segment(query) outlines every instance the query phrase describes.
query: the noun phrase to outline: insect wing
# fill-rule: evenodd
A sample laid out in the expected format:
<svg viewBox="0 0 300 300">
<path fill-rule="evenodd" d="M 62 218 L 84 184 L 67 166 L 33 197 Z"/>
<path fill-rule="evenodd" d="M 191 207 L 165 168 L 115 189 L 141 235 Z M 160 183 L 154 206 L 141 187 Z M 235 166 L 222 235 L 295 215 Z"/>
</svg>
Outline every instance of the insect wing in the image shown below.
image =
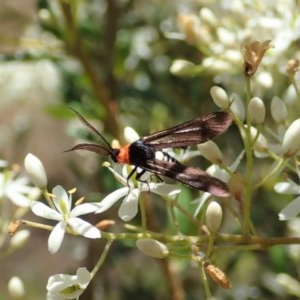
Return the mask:
<svg viewBox="0 0 300 300">
<path fill-rule="evenodd" d="M 177 161 L 164 161 L 156 159 L 147 161 L 143 167 L 143 169 L 153 173 L 171 178 L 193 188 L 207 192 L 219 197 L 228 197 L 230 194 L 228 186 L 222 181 L 216 178 L 211 176 L 203 170 L 191 167 L 188 167 L 183 165 Z"/>
<path fill-rule="evenodd" d="M 216 136 L 226 131 L 232 122 L 232 116 L 226 112 L 220 111 L 218 112 L 210 113 L 170 128 L 165 130 L 160 131 L 140 139 L 144 144 L 152 147 L 157 150 L 167 148 L 184 148 L 191 145 L 199 144 L 211 139 Z"/>
</svg>

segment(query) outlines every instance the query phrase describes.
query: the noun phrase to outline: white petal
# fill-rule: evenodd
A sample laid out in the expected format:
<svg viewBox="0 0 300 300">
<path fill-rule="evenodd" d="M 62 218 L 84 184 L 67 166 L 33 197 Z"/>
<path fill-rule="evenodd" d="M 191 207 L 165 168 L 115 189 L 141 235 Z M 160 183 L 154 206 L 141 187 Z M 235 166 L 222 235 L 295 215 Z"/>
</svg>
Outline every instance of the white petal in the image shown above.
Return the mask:
<svg viewBox="0 0 300 300">
<path fill-rule="evenodd" d="M 300 186 L 295 183 L 291 181 L 289 182 L 282 182 L 278 183 L 274 186 L 274 190 L 278 193 L 287 194 L 300 194 Z"/>
<path fill-rule="evenodd" d="M 235 172 L 237 168 L 244 156 L 245 152 L 245 150 L 242 150 L 241 152 L 230 166 L 231 167 L 229 167 L 232 172 Z"/>
<path fill-rule="evenodd" d="M 62 290 L 64 289 L 72 283 L 73 283 L 72 278 L 72 276 L 67 274 L 56 274 L 49 277 L 48 282 L 46 287 L 48 291 L 50 291 L 53 293 L 57 293 Z"/>
<path fill-rule="evenodd" d="M 127 174 L 124 178 L 123 174 L 118 173 L 120 172 L 120 166 L 116 166 L 117 170 L 116 170 L 109 166 L 105 165 L 103 166 L 105 166 L 112 172 L 117 181 L 119 181 L 122 185 L 126 186 L 127 184 Z M 124 165 L 124 167 L 122 167 L 122 170 L 126 169 L 127 166 Z"/>
<path fill-rule="evenodd" d="M 71 199 L 68 194 L 62 186 L 58 185 L 52 189 L 52 194 L 56 195 L 53 201 L 57 209 L 57 210 L 61 211 L 61 206 L 60 202 L 62 201 L 68 212 L 70 212 L 71 208 Z"/>
<path fill-rule="evenodd" d="M 170 184 L 160 183 L 150 183 L 149 185 L 150 191 L 158 195 L 165 196 L 170 196 L 168 197 L 174 196 L 180 193 L 181 191 L 181 190 L 178 186 Z M 143 190 L 144 192 L 144 189 Z"/>
<path fill-rule="evenodd" d="M 60 221 L 62 220 L 62 216 L 60 213 L 53 209 L 47 206 L 43 203 L 34 201 L 33 205 L 31 207 L 32 212 L 36 215 L 41 217 L 53 220 Z"/>
<path fill-rule="evenodd" d="M 77 273 L 76 271 L 78 282 L 81 288 L 85 289 L 88 284 L 92 278 L 91 273 L 84 267 L 80 267 L 82 268 L 78 268 Z"/>
<path fill-rule="evenodd" d="M 137 140 L 139 139 L 139 135 L 138 134 L 133 128 L 129 127 L 125 127 L 124 132 L 124 136 L 126 140 L 127 143 L 132 143 Z"/>
<path fill-rule="evenodd" d="M 299 214 L 300 210 L 300 197 L 297 197 L 284 208 L 279 214 L 279 220 L 283 221 L 288 220 L 290 220 L 294 218 Z"/>
<path fill-rule="evenodd" d="M 118 214 L 121 219 L 126 222 L 130 221 L 131 219 L 135 217 L 138 211 L 138 199 L 140 192 L 138 189 L 133 189 L 122 204 L 121 205 L 119 209 Z"/>
<path fill-rule="evenodd" d="M 51 254 L 52 254 L 56 253 L 59 249 L 63 240 L 65 232 L 66 227 L 66 223 L 62 221 L 55 226 L 50 235 L 48 241 L 48 249 Z"/>
<path fill-rule="evenodd" d="M 291 156 L 293 155 L 300 150 L 300 141 L 299 137 L 300 133 L 300 118 L 299 118 L 292 122 L 292 123 L 288 128 L 283 138 L 282 147 L 283 152 L 285 156 Z"/>
<path fill-rule="evenodd" d="M 98 209 L 99 209 L 99 204 L 97 203 L 85 203 L 74 207 L 71 212 L 70 215 L 72 217 L 77 217 L 77 216 L 86 214 L 94 212 Z"/>
<path fill-rule="evenodd" d="M 215 142 L 214 142 L 210 140 L 204 143 L 196 145 L 198 149 L 203 156 L 205 158 L 211 162 L 218 165 L 222 163 L 223 161 L 223 155 L 220 149 Z"/>
<path fill-rule="evenodd" d="M 22 207 L 30 207 L 32 203 L 32 199 L 31 201 L 28 197 L 21 194 L 10 189 L 6 192 L 7 197 L 16 205 Z"/>
<path fill-rule="evenodd" d="M 104 198 L 101 202 L 97 203 L 99 209 L 94 213 L 100 213 L 107 210 L 116 202 L 121 198 L 127 195 L 129 191 L 129 189 L 128 187 L 124 187 L 115 191 Z"/>
<path fill-rule="evenodd" d="M 217 178 L 227 183 L 229 180 L 231 176 L 228 172 L 223 169 L 222 169 L 217 165 L 212 165 L 206 169 L 206 172 L 212 176 Z"/>
<path fill-rule="evenodd" d="M 90 238 L 94 238 L 94 239 L 102 237 L 101 236 L 101 232 L 95 227 L 89 223 L 79 218 L 71 218 L 68 222 L 69 225 L 78 233 L 85 237 Z"/>
<path fill-rule="evenodd" d="M 198 203 L 196 210 L 195 208 L 194 217 L 196 218 L 200 211 L 203 206 L 206 202 L 211 196 L 211 194 L 207 193 L 203 193 L 203 195 L 199 198 L 194 201 L 193 202 L 197 201 Z"/>
</svg>

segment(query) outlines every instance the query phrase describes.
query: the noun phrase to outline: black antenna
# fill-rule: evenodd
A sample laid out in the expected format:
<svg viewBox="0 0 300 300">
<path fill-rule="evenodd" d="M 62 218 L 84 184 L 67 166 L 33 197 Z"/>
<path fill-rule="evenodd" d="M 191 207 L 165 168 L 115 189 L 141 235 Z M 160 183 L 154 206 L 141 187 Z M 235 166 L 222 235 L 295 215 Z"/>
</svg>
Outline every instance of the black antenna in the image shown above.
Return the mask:
<svg viewBox="0 0 300 300">
<path fill-rule="evenodd" d="M 101 137 L 101 138 L 105 143 L 108 147 L 108 149 L 112 155 L 113 151 L 113 149 L 108 142 L 101 133 L 86 120 L 81 114 L 71 107 L 68 108 L 73 111 L 78 117 L 84 125 L 85 125 L 93 132 L 97 135 Z"/>
</svg>

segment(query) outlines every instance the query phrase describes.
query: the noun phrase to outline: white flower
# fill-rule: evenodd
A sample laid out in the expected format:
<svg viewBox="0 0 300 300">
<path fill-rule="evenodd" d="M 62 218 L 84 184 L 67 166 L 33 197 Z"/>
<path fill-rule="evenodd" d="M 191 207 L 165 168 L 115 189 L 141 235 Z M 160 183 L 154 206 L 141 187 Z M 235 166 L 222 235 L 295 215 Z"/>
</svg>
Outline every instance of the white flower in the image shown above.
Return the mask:
<svg viewBox="0 0 300 300">
<path fill-rule="evenodd" d="M 75 207 L 71 211 L 72 198 L 71 194 L 69 194 L 60 186 L 55 186 L 52 191 L 54 208 L 51 208 L 40 202 L 35 202 L 31 208 L 32 212 L 41 217 L 49 219 L 58 221 L 58 223 L 53 229 L 49 237 L 48 242 L 48 249 L 52 254 L 58 251 L 61 245 L 66 230 L 68 225 L 75 233 L 88 238 L 92 238 L 96 239 L 101 237 L 100 231 L 89 223 L 77 217 L 78 216 L 97 211 L 97 206 L 92 203 L 87 203 L 81 204 Z"/>
<path fill-rule="evenodd" d="M 28 178 L 24 177 L 17 177 L 18 173 L 12 170 L 6 170 L 2 173 L 0 173 L 0 199 L 6 197 L 12 201 L 16 205 L 23 207 L 30 207 L 32 200 L 36 199 L 40 196 L 40 191 L 38 188 L 29 186 L 28 184 L 29 182 Z"/>
<path fill-rule="evenodd" d="M 123 167 L 124 174 L 120 176 L 120 174 L 110 167 L 108 167 L 120 183 L 121 183 L 125 186 L 113 192 L 107 196 L 100 202 L 97 203 L 98 207 L 96 213 L 100 213 L 107 210 L 112 206 L 120 199 L 124 199 L 120 207 L 118 212 L 119 216 L 122 220 L 126 222 L 130 220 L 135 217 L 138 211 L 138 201 L 140 193 L 144 191 L 151 192 L 159 195 L 172 197 L 180 192 L 180 190 L 177 186 L 164 183 L 160 183 L 150 182 L 138 182 L 136 189 L 131 187 L 133 183 L 130 179 L 127 186 L 127 166 Z"/>
<path fill-rule="evenodd" d="M 92 278 L 91 273 L 87 269 L 82 267 L 77 269 L 76 275 L 60 274 L 56 274 L 50 277 L 47 284 L 47 300 L 56 300 L 77 299 L 84 291 Z"/>
<path fill-rule="evenodd" d="M 287 206 L 280 211 L 279 216 L 279 220 L 283 221 L 290 220 L 296 217 L 300 212 L 300 185 L 297 184 L 290 180 L 288 180 L 290 181 L 277 183 L 274 187 L 274 189 L 277 193 L 286 194 L 293 194 L 298 195 L 295 199 L 290 202 Z"/>
<path fill-rule="evenodd" d="M 30 179 L 37 187 L 44 188 L 47 184 L 47 178 L 45 170 L 41 161 L 35 156 L 33 154 L 29 153 L 25 158 L 24 162 L 25 168 L 28 174 Z"/>
</svg>

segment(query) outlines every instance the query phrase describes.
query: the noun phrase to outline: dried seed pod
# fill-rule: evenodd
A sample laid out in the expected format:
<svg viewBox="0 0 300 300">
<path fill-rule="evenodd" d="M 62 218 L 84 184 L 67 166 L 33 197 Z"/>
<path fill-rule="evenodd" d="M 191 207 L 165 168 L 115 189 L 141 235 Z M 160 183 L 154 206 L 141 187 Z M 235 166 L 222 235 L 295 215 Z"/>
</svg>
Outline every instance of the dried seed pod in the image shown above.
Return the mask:
<svg viewBox="0 0 300 300">
<path fill-rule="evenodd" d="M 214 265 L 210 263 L 206 262 L 205 261 L 204 266 L 205 272 L 220 286 L 225 289 L 229 289 L 231 288 L 231 284 L 229 279 L 227 275 L 224 272 Z"/>
</svg>

